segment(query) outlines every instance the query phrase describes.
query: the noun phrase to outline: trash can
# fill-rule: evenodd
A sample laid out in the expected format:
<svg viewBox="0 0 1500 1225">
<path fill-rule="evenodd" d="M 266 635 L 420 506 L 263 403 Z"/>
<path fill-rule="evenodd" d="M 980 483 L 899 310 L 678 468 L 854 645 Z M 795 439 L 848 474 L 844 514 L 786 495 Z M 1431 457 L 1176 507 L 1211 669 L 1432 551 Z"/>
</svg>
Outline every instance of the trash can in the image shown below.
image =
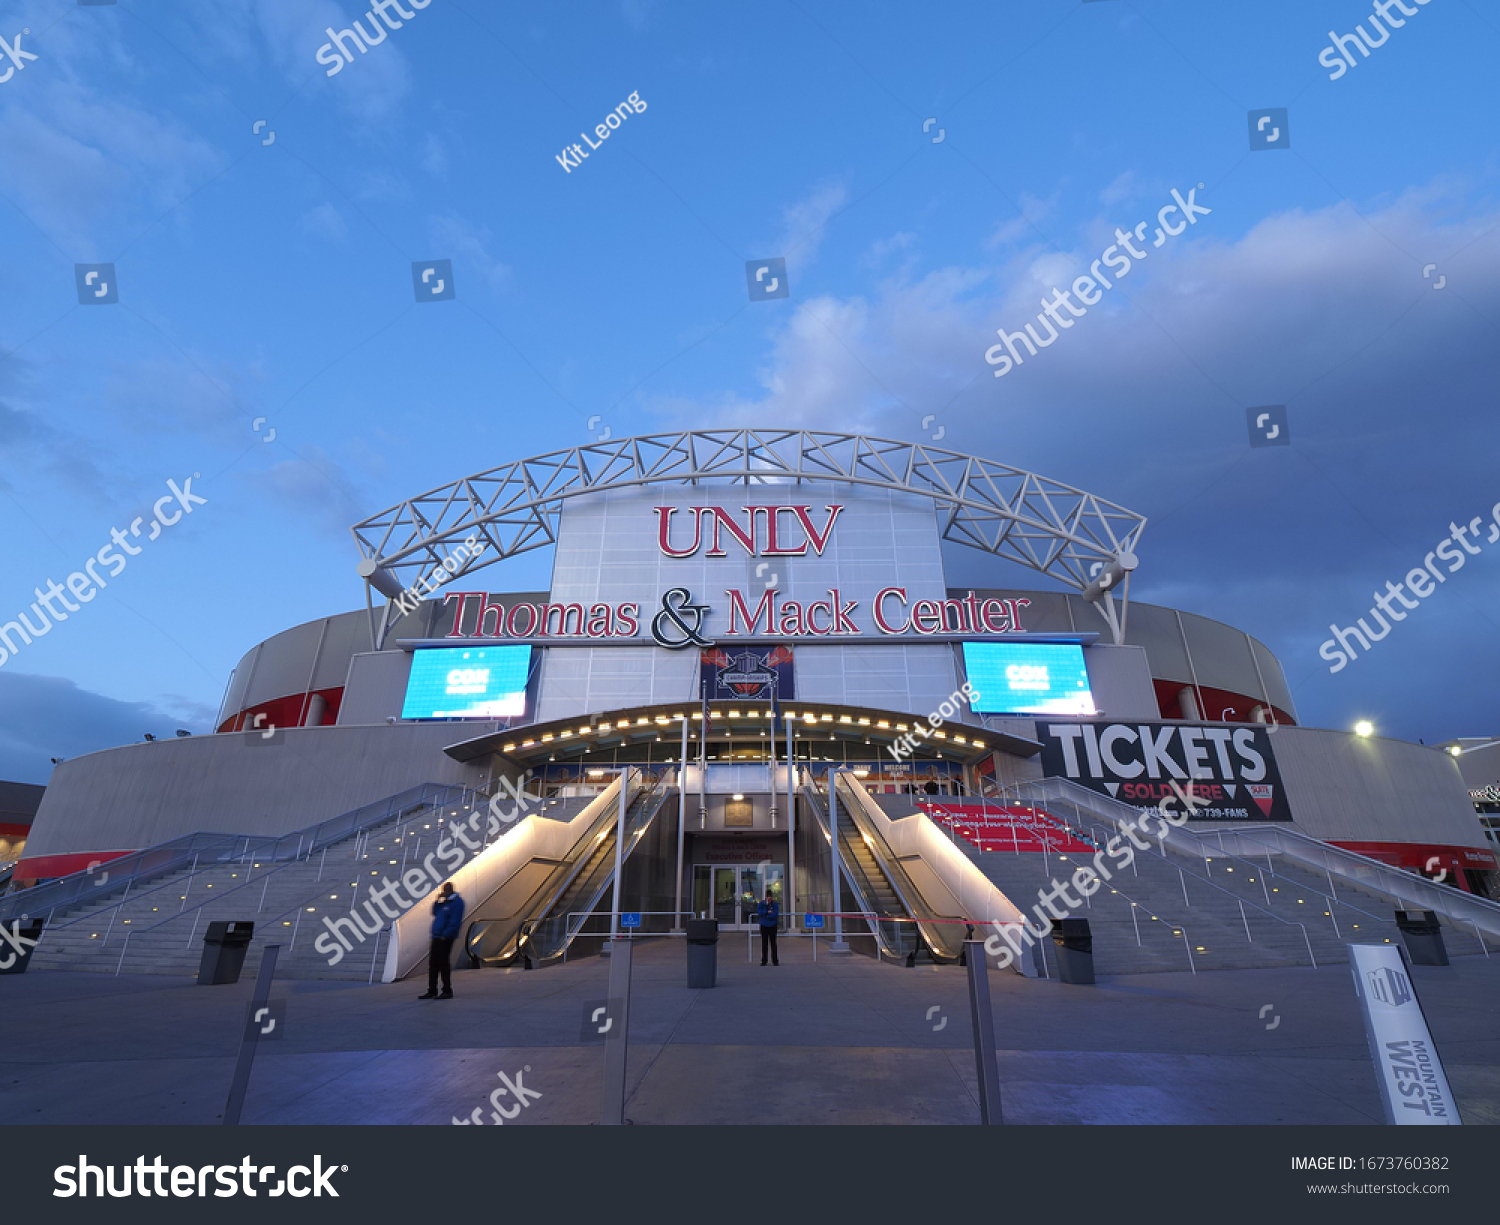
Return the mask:
<svg viewBox="0 0 1500 1225">
<path fill-rule="evenodd" d="M 714 988 L 716 984 L 718 921 L 713 919 L 687 920 L 686 928 L 687 960 L 687 987 L 692 988 Z"/>
<path fill-rule="evenodd" d="M 1053 937 L 1059 965 L 1059 975 L 1062 982 L 1081 985 L 1095 984 L 1090 923 L 1086 918 L 1064 918 L 1054 924 Z"/>
<path fill-rule="evenodd" d="M 24 973 L 30 961 L 35 942 L 40 938 L 46 919 L 16 919 L 5 925 L 8 934 L 0 939 L 0 974 L 17 974 Z"/>
<path fill-rule="evenodd" d="M 1412 965 L 1446 966 L 1450 964 L 1437 914 L 1431 910 L 1413 911 L 1396 910 L 1394 915 Z"/>
<path fill-rule="evenodd" d="M 254 929 L 254 923 L 249 921 L 215 921 L 208 924 L 197 982 L 198 985 L 224 985 L 237 983 Z"/>
</svg>

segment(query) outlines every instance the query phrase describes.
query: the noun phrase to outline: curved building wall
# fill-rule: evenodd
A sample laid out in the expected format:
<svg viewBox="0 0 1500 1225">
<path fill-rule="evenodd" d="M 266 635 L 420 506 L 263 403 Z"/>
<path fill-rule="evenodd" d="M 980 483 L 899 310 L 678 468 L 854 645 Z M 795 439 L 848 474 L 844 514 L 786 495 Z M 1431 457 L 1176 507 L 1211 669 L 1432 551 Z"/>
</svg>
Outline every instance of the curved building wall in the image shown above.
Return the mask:
<svg viewBox="0 0 1500 1225">
<path fill-rule="evenodd" d="M 346 612 L 299 625 L 269 638 L 246 653 L 233 674 L 217 724 L 219 732 L 251 727 L 257 714 L 263 715 L 260 726 L 359 724 L 399 717 L 407 661 L 399 640 L 441 640 L 451 634 L 457 601 L 427 600 L 397 622 L 380 653 L 373 650 L 367 611 Z M 1205 617 L 1160 606 L 1131 602 L 1126 625 L 1125 645 L 1143 648 L 1160 718 L 1186 717 L 1179 695 L 1184 686 L 1194 691 L 1198 717 L 1216 721 L 1251 722 L 1256 706 L 1270 706 L 1278 723 L 1296 723 L 1295 707 L 1278 660 L 1266 647 L 1242 631 Z M 977 597 L 1017 600 L 1026 633 L 1107 634 L 1108 627 L 1093 605 L 1072 594 L 1011 589 L 974 589 Z M 839 661 L 865 659 L 852 665 L 856 688 L 870 675 L 869 660 L 904 657 L 909 651 L 935 652 L 918 641 L 893 639 L 889 644 L 798 647 L 799 666 L 817 674 L 819 700 L 860 702 L 869 694 L 821 691 L 831 682 L 837 688 L 848 669 Z M 506 607 L 548 601 L 546 592 L 492 594 L 489 599 Z M 360 678 L 377 674 L 394 678 L 373 702 Z M 608 648 L 610 661 L 624 661 L 623 651 L 655 656 L 648 639 L 640 648 Z M 616 705 L 625 694 L 581 696 L 585 704 Z M 344 711 L 344 700 L 357 692 L 365 697 Z M 551 667 L 544 674 L 563 684 L 563 673 Z M 953 598 L 965 597 L 971 589 L 949 589 Z M 577 650 L 576 657 L 593 656 L 597 652 Z"/>
<path fill-rule="evenodd" d="M 70 759 L 57 767 L 43 797 L 18 875 L 30 879 L 86 870 L 89 861 L 139 849 L 194 832 L 280 836 L 425 782 L 479 786 L 486 782 L 485 766 L 459 764 L 442 751 L 462 736 L 447 724 L 284 729 L 268 739 L 255 732 L 193 737 L 122 746 Z M 482 724 L 472 728 L 475 735 L 494 725 Z"/>
</svg>

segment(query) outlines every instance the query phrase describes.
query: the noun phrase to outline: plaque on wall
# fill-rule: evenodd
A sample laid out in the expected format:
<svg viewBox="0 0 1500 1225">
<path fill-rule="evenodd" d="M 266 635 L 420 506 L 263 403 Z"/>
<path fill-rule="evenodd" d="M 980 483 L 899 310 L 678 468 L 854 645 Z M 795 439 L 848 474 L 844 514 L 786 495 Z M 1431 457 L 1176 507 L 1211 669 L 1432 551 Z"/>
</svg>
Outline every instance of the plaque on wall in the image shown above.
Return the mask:
<svg viewBox="0 0 1500 1225">
<path fill-rule="evenodd" d="M 726 828 L 741 827 L 753 827 L 753 803 L 749 800 L 726 800 L 724 807 L 724 824 Z"/>
</svg>

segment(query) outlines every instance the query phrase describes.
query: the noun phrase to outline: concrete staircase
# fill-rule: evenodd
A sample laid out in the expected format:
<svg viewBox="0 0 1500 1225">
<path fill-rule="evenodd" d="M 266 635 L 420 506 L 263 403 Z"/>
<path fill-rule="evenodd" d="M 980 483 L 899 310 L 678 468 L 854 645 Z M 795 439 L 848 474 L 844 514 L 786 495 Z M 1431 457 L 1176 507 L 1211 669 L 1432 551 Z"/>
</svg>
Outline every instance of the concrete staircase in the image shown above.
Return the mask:
<svg viewBox="0 0 1500 1225">
<path fill-rule="evenodd" d="M 1118 974 L 1187 969 L 1189 950 L 1195 970 L 1346 963 L 1348 942 L 1398 943 L 1400 938 L 1390 902 L 1340 879 L 1330 883 L 1274 854 L 1270 864 L 1234 858 L 1208 849 L 1201 858 L 1153 842 L 1150 850 L 1136 849 L 1133 862 L 1121 871 L 1112 857 L 1103 858 L 1114 877 L 1071 913 L 1090 920 L 1097 974 Z M 981 851 L 960 835 L 956 844 L 1014 904 L 1027 912 L 1038 903 L 1038 891 L 1068 880 L 1113 834 L 1106 827 L 1044 815 L 1038 821 L 1074 843 L 1074 851 Z M 1445 922 L 1444 938 L 1451 957 L 1483 953 L 1476 934 Z M 911 802 L 900 796 L 879 796 L 879 802 L 892 818 L 911 813 Z"/>
<path fill-rule="evenodd" d="M 367 981 L 382 971 L 389 930 L 369 935 L 334 964 L 313 946 L 325 929 L 322 919 L 347 917 L 356 905 L 363 914 L 367 890 L 385 876 L 396 882 L 404 868 L 419 865 L 436 847 L 451 803 L 403 813 L 348 836 L 304 858 L 274 862 L 247 857 L 152 878 L 121 901 L 118 896 L 84 901 L 54 913 L 33 954 L 28 972 L 55 970 L 196 976 L 210 921 L 253 921 L 255 929 L 242 977 L 253 975 L 265 943 L 279 943 L 276 977 Z"/>
</svg>

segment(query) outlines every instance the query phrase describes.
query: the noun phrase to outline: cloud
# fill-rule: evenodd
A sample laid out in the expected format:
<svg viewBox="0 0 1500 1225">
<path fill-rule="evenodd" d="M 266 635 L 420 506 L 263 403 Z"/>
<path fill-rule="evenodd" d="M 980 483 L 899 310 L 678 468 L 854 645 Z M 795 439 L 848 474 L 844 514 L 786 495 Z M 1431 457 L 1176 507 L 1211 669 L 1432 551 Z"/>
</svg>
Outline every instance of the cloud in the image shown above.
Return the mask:
<svg viewBox="0 0 1500 1225">
<path fill-rule="evenodd" d="M 489 249 L 495 238 L 487 226 L 474 224 L 454 213 L 429 217 L 428 231 L 436 249 L 442 252 L 442 257 L 453 259 L 456 282 L 469 270 L 474 270 L 493 291 L 500 291 L 508 282 L 513 269 L 494 257 Z"/>
<path fill-rule="evenodd" d="M 195 732 L 208 732 L 214 712 L 197 703 L 169 696 L 154 703 L 121 701 L 83 689 L 68 679 L 16 672 L 0 668 L 0 779 L 46 784 L 51 771 L 50 757 L 69 758 L 141 740 L 144 732 L 170 738 L 178 727 Z"/>
<path fill-rule="evenodd" d="M 76 262 L 93 262 L 113 254 L 102 248 L 101 231 L 123 234 L 178 204 L 226 165 L 224 156 L 168 114 L 158 114 L 121 95 L 104 96 L 63 72 L 40 81 L 31 90 L 0 95 L 0 162 L 6 166 L 7 192 L 26 217 Z"/>
<path fill-rule="evenodd" d="M 774 253 L 784 255 L 791 276 L 812 264 L 825 234 L 826 224 L 846 203 L 848 197 L 847 186 L 831 182 L 816 187 L 808 196 L 784 209 L 782 231 L 773 243 Z"/>
<path fill-rule="evenodd" d="M 303 214 L 299 219 L 299 226 L 305 233 L 332 242 L 341 243 L 348 235 L 347 225 L 338 210 L 332 204 L 325 202 Z"/>
<path fill-rule="evenodd" d="M 265 468 L 240 474 L 237 480 L 265 499 L 266 504 L 300 517 L 309 524 L 343 542 L 347 542 L 349 526 L 367 515 L 366 501 L 347 468 L 317 446 L 302 447 L 299 457 L 272 464 Z"/>
<path fill-rule="evenodd" d="M 224 0 L 200 12 L 185 8 L 179 19 L 193 27 L 193 46 L 212 48 L 212 58 L 231 61 L 250 72 L 267 60 L 286 82 L 299 87 L 312 80 L 340 109 L 374 127 L 400 112 L 412 85 L 409 61 L 400 45 L 401 31 L 384 29 L 385 38 L 363 54 L 346 38 L 354 59 L 330 78 L 327 67 L 316 60 L 318 50 L 329 41 L 328 29 L 336 33 L 351 29 L 356 19 L 369 32 L 372 20 L 363 9 L 329 0 Z M 392 9 L 391 20 L 401 20 Z"/>
<path fill-rule="evenodd" d="M 1000 327 L 1013 331 L 1036 319 L 1042 298 L 1070 285 L 1114 238 L 1114 219 L 1080 224 L 1077 246 L 1065 254 L 1036 243 L 998 261 L 894 275 L 861 293 L 800 301 L 772 335 L 754 394 L 717 392 L 648 400 L 648 411 L 684 427 L 767 425 L 839 429 L 915 439 L 928 413 L 947 428 L 944 446 L 1041 473 L 1150 516 L 1133 595 L 1193 609 L 1256 633 L 1285 658 L 1293 684 L 1318 668 L 1316 649 L 1330 620 L 1368 610 L 1371 592 L 1417 563 L 1450 521 L 1486 512 L 1500 494 L 1489 459 L 1500 447 L 1492 390 L 1500 373 L 1500 209 L 1454 182 L 1438 182 L 1357 212 L 1351 204 L 1276 213 L 1235 236 L 1224 221 L 1229 211 L 1200 191 L 1196 201 L 1216 211 L 1158 250 L 1146 230 L 1147 257 L 1048 347 L 999 379 L 982 358 Z M 1312 710 L 1329 710 L 1371 681 L 1394 686 L 1415 736 L 1450 718 L 1425 685 L 1393 664 L 1422 639 L 1415 629 L 1354 681 L 1312 698 Z M 1500 577 L 1482 582 L 1478 566 L 1469 606 L 1452 585 L 1428 623 L 1453 625 L 1471 650 L 1492 637 L 1500 614 L 1484 615 Z M 1288 404 L 1293 447 L 1251 451 L 1246 434 L 1246 406 Z M 1464 669 L 1443 655 L 1441 672 L 1461 691 Z M 1444 292 L 1420 275 L 1426 261 L 1448 276 Z M 1144 197 L 1134 218 L 1155 220 L 1156 200 Z M 1024 586 L 1038 577 L 1017 569 L 1012 580 Z"/>
</svg>

